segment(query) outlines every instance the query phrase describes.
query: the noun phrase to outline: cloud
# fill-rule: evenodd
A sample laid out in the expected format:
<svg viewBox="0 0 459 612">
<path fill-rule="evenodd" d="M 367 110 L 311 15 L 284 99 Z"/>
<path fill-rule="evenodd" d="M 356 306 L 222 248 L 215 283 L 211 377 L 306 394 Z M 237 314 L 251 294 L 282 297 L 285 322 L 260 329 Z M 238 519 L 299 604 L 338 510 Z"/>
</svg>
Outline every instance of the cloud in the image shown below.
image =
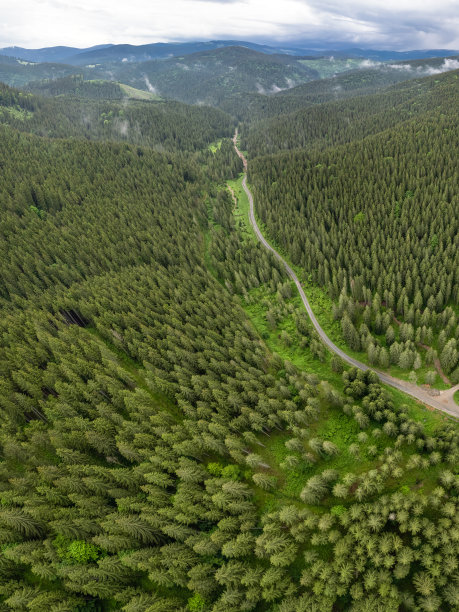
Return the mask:
<svg viewBox="0 0 459 612">
<path fill-rule="evenodd" d="M 115 124 L 115 127 L 120 134 L 121 135 L 125 137 L 127 137 L 129 132 L 129 124 L 127 120 L 125 120 L 119 122 Z"/>
<path fill-rule="evenodd" d="M 158 95 L 158 90 L 152 85 L 150 81 L 146 75 L 143 75 L 145 83 L 147 87 L 148 91 L 156 95 Z"/>
<path fill-rule="evenodd" d="M 381 62 L 377 62 L 369 59 L 364 59 L 366 60 L 362 60 L 359 64 L 358 67 L 362 69 L 373 68 L 379 67 L 383 64 Z"/>
<path fill-rule="evenodd" d="M 339 43 L 376 48 L 459 48 L 459 17 L 455 0 L 345 0 L 248 0 L 132 0 L 127 4 L 110 0 L 24 0 L 18 2 L 3 2 L 0 20 L 0 47 L 13 44 L 31 47 L 37 47 L 61 44 L 82 47 L 104 43 L 127 43 L 136 44 L 190 40 L 234 39 L 267 42 L 298 41 L 307 44 L 314 41 L 320 45 Z"/>
<path fill-rule="evenodd" d="M 454 59 L 447 58 L 440 67 L 427 67 L 425 72 L 429 75 L 439 74 L 448 71 L 455 70 L 459 69 L 459 61 Z"/>
<path fill-rule="evenodd" d="M 415 73 L 421 77 L 433 75 L 459 69 L 459 60 L 451 58 L 445 58 L 441 64 L 436 66 L 423 65 L 419 66 L 414 66 L 409 63 L 404 63 L 390 64 L 381 62 L 377 62 L 367 59 L 360 62 L 357 68 L 364 69 L 370 69 L 372 68 L 384 71 L 391 70 L 406 72 L 411 74 Z"/>
</svg>

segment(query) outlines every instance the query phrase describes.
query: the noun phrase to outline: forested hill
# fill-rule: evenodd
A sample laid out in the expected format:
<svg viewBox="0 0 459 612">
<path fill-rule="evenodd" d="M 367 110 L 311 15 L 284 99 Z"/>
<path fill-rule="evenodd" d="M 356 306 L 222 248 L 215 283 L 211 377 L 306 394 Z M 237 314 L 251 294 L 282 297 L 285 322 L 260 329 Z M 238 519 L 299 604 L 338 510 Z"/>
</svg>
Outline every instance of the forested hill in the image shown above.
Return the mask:
<svg viewBox="0 0 459 612">
<path fill-rule="evenodd" d="M 313 357 L 317 342 L 303 313 L 297 308 L 279 262 L 241 233 L 234 221 L 229 193 L 215 188 L 220 176 L 236 176 L 241 162 L 222 147 L 198 160 L 127 145 L 43 139 L 3 127 L 1 136 L 2 198 L 4 208 L 0 336 L 1 356 L 0 564 L 0 605 L 5 610 L 91 611 L 107 609 L 173 611 L 276 610 L 363 610 L 359 603 L 365 592 L 375 606 L 393 612 L 404 602 L 450 606 L 457 592 L 444 576 L 451 576 L 455 551 L 451 538 L 458 436 L 453 427 L 431 417 L 428 432 L 415 418 L 419 409 L 401 406 L 382 390 L 371 373 L 345 372 L 343 380 Z M 296 345 L 309 364 L 306 370 L 272 352 L 246 317 L 261 291 L 269 306 L 268 321 L 293 320 L 285 346 Z M 316 362 L 332 383 L 322 382 L 314 372 Z"/>
<path fill-rule="evenodd" d="M 41 136 L 49 137 L 121 141 L 155 147 L 163 150 L 188 151 L 199 150 L 220 139 L 231 135 L 234 129 L 234 122 L 225 112 L 209 107 L 195 107 L 171 101 L 111 100 L 88 100 L 69 97 L 45 98 L 16 90 L 0 83 L 0 124 L 7 124 L 20 131 L 31 132 Z"/>
<path fill-rule="evenodd" d="M 32 81 L 64 77 L 81 72 L 81 69 L 77 70 L 74 66 L 58 63 L 34 63 L 0 55 L 0 82 L 6 83 L 12 86 L 21 87 Z"/>
<path fill-rule="evenodd" d="M 252 157 L 259 155 L 274 153 L 286 149 L 304 148 L 309 151 L 329 147 L 359 139 L 386 129 L 411 118 L 417 117 L 421 120 L 425 114 L 449 112 L 454 108 L 459 96 L 459 70 L 442 74 L 409 81 L 387 88 L 373 95 L 359 96 L 347 100 L 320 104 L 288 114 L 283 114 L 272 119 L 252 124 L 244 135 L 244 146 L 249 150 Z"/>
<path fill-rule="evenodd" d="M 317 79 L 295 87 L 289 88 L 269 96 L 257 94 L 230 95 L 220 101 L 219 106 L 234 115 L 241 121 L 248 123 L 256 123 L 261 120 L 286 114 L 315 105 L 345 99 L 374 94 L 395 84 L 407 82 L 411 79 L 417 79 L 430 75 L 432 70 L 446 70 L 445 57 L 434 60 L 430 59 L 392 64 L 372 64 L 368 67 L 366 62 L 359 62 L 357 69 L 351 69 L 328 78 Z"/>
<path fill-rule="evenodd" d="M 121 64 L 114 67 L 108 65 L 107 70 L 114 70 L 117 79 L 132 86 L 145 89 L 152 88 L 161 96 L 177 99 L 184 102 L 218 105 L 229 96 L 246 92 L 260 92 L 266 94 L 271 94 L 296 84 L 307 82 L 319 77 L 317 72 L 300 62 L 297 58 L 287 55 L 269 55 L 238 46 L 222 48 L 161 61 L 144 62 L 140 64 Z M 104 66 L 97 70 L 104 76 Z"/>
<path fill-rule="evenodd" d="M 77 75 L 70 75 L 66 77 L 54 79 L 47 79 L 40 81 L 33 82 L 28 84 L 27 90 L 35 94 L 52 97 L 57 96 L 69 96 L 86 99 L 105 100 L 120 100 L 128 98 L 128 94 L 118 82 L 92 79 L 86 80 L 82 74 Z M 138 92 L 144 94 L 144 99 L 155 99 L 154 95 L 147 92 Z"/>
<path fill-rule="evenodd" d="M 250 165 L 250 179 L 254 187 L 258 213 L 270 236 L 321 286 L 326 287 L 336 304 L 335 317 L 342 322 L 344 336 L 350 349 L 367 353 L 370 362 L 386 368 L 393 363 L 417 379 L 416 371 L 432 363 L 438 354 L 444 371 L 454 384 L 459 382 L 458 325 L 457 308 L 459 301 L 459 206 L 457 190 L 458 123 L 456 106 L 458 83 L 457 73 L 439 77 L 431 84 L 423 82 L 424 93 L 411 102 L 414 117 L 403 121 L 403 111 L 396 126 L 378 132 L 383 123 L 372 121 L 378 133 L 342 146 L 328 148 L 322 153 L 302 149 L 254 158 Z M 321 146 L 329 145 L 331 139 L 326 133 L 324 112 Z M 362 129 L 358 119 L 344 129 Z M 414 111 L 416 99 L 421 112 Z M 294 129 L 289 136 L 296 138 Z"/>
</svg>

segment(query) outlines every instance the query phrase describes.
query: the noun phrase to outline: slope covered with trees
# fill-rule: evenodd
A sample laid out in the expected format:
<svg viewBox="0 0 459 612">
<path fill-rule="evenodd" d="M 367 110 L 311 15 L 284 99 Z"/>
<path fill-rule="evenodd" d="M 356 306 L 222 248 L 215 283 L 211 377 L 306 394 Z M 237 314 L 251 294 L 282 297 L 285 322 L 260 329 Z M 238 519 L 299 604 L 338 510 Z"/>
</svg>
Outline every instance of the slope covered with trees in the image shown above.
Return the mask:
<svg viewBox="0 0 459 612">
<path fill-rule="evenodd" d="M 78 74 L 56 79 L 46 79 L 28 84 L 27 89 L 33 93 L 40 95 L 53 97 L 58 96 L 72 96 L 85 99 L 106 100 L 121 100 L 127 97 L 120 84 L 112 81 L 96 80 L 85 80 L 83 74 Z"/>
<path fill-rule="evenodd" d="M 10 57 L 0 55 L 0 81 L 14 87 L 21 87 L 31 82 L 47 79 L 59 78 L 74 74 L 78 74 L 81 70 L 69 65 L 58 63 L 35 63 Z"/>
<path fill-rule="evenodd" d="M 377 133 L 417 116 L 422 117 L 427 111 L 441 113 L 454 108 L 458 93 L 459 70 L 443 74 L 406 81 L 388 88 L 379 89 L 378 93 L 361 95 L 345 100 L 321 103 L 295 112 L 281 115 L 266 121 L 260 121 L 250 125 L 244 136 L 243 145 L 250 151 L 251 157 L 275 153 L 287 149 L 296 149 L 301 148 L 311 150 L 324 149 L 363 138 L 369 135 Z"/>
<path fill-rule="evenodd" d="M 374 94 L 395 84 L 404 82 L 408 88 L 410 79 L 418 79 L 429 72 L 431 59 L 423 61 L 389 65 L 377 64 L 370 68 L 362 67 L 344 72 L 333 77 L 318 79 L 285 90 L 269 96 L 259 94 L 249 93 L 227 96 L 219 102 L 219 106 L 237 117 L 241 121 L 250 125 L 256 124 L 261 120 L 271 118 L 282 118 L 283 115 L 313 106 L 337 101 L 343 99 L 355 98 Z M 442 65 L 444 59 L 438 62 L 437 69 Z"/>
<path fill-rule="evenodd" d="M 386 368 L 392 363 L 413 374 L 424 365 L 432 367 L 438 355 L 444 373 L 454 382 L 459 382 L 457 341 L 459 331 L 457 314 L 459 280 L 457 194 L 454 187 L 457 183 L 457 114 L 453 102 L 458 86 L 457 74 L 438 76 L 439 88 L 426 88 L 427 102 L 418 101 L 422 112 L 416 117 L 360 141 L 314 154 L 304 150 L 256 158 L 250 165 L 250 179 L 254 185 L 259 215 L 269 234 L 318 284 L 326 288 L 336 302 L 335 315 L 341 321 L 343 334 L 351 350 L 366 350 L 370 364 Z M 440 95 L 438 105 L 430 103 L 430 91 Z M 432 372 L 424 382 L 432 382 Z"/>
<path fill-rule="evenodd" d="M 301 63 L 297 58 L 287 55 L 269 55 L 243 47 L 234 46 L 216 49 L 160 61 L 143 62 L 139 64 L 120 64 L 96 70 L 103 76 L 106 70 L 114 72 L 118 80 L 142 89 L 153 88 L 160 96 L 177 99 L 183 102 L 218 105 L 229 96 L 246 92 L 261 92 L 267 94 L 318 78 L 318 73 Z"/>
<path fill-rule="evenodd" d="M 223 137 L 227 137 L 232 133 L 234 124 L 231 118 L 220 110 L 208 107 L 195 107 L 175 102 L 129 100 L 88 100 L 69 97 L 45 98 L 10 88 L 0 83 L 0 124 L 8 124 L 18 130 L 52 138 L 69 138 L 105 141 L 121 141 L 144 145 L 168 151 L 193 151 L 202 149 Z"/>
</svg>

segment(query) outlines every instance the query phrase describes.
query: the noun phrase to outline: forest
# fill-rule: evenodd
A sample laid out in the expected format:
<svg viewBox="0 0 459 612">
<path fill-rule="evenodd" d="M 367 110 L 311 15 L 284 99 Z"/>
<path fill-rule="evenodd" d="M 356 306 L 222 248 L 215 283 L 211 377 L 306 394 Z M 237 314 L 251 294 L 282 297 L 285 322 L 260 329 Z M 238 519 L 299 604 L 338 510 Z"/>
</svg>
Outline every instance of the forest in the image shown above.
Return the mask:
<svg viewBox="0 0 459 612">
<path fill-rule="evenodd" d="M 457 421 L 381 384 L 375 371 L 360 371 L 328 353 L 312 326 L 280 261 L 255 240 L 241 183 L 243 167 L 230 139 L 239 120 L 237 112 L 167 100 L 117 100 L 115 87 L 84 85 L 72 76 L 22 91 L 0 84 L 0 313 L 0 611 L 124 612 L 443 612 L 459 610 L 458 548 L 459 432 Z M 459 295 L 456 71 L 394 85 L 383 80 L 379 92 L 352 77 L 354 97 L 309 103 L 238 124 L 249 158 L 248 177 L 263 230 L 307 279 L 308 287 L 329 306 L 329 317 L 350 350 L 373 367 L 390 370 L 417 383 L 438 386 L 441 372 L 451 384 L 459 381 Z M 266 106 L 278 102 L 265 95 Z"/>
<path fill-rule="evenodd" d="M 424 367 L 424 382 L 432 385 L 438 375 L 432 365 L 439 360 L 439 373 L 446 382 L 459 383 L 458 321 L 459 287 L 459 228 L 457 191 L 457 133 L 456 110 L 453 101 L 459 91 L 457 71 L 391 91 L 387 103 L 379 104 L 373 95 L 358 100 L 352 109 L 350 103 L 338 103 L 338 108 L 319 107 L 308 112 L 309 118 L 294 114 L 292 132 L 282 131 L 285 119 L 271 125 L 267 135 L 260 127 L 260 142 L 266 147 L 275 142 L 274 129 L 286 140 L 276 142 L 279 149 L 284 142 L 286 150 L 297 146 L 298 134 L 311 142 L 311 151 L 300 150 L 256 157 L 250 167 L 250 179 L 254 186 L 259 215 L 269 234 L 314 281 L 325 287 L 335 303 L 334 315 L 341 323 L 343 336 L 350 349 L 366 352 L 370 364 L 385 369 L 392 364 L 410 373 L 413 382 L 417 382 L 417 371 Z M 358 119 L 340 132 L 340 115 L 357 110 Z M 392 106 L 395 98 L 403 99 L 408 92 L 410 96 L 400 103 L 400 120 L 394 127 L 384 128 L 394 122 Z M 356 132 L 365 138 L 345 146 L 328 146 L 333 139 L 351 140 Z M 416 117 L 404 120 L 403 107 L 417 109 L 406 113 Z M 333 120 L 326 122 L 329 109 L 337 125 L 335 139 Z M 327 150 L 313 155 L 314 148 Z M 323 108 L 322 122 L 317 117 Z"/>
<path fill-rule="evenodd" d="M 234 132 L 234 119 L 222 111 L 215 108 L 186 105 L 176 101 L 154 101 L 130 99 L 120 93 L 120 88 L 108 83 L 86 85 L 83 96 L 74 95 L 75 79 L 53 81 L 57 97 L 45 98 L 30 92 L 20 91 L 0 83 L 0 124 L 6 124 L 19 131 L 52 138 L 72 138 L 79 140 L 116 141 L 134 143 L 166 151 L 187 152 L 201 150 L 223 137 L 229 137 Z M 65 87 L 66 95 L 61 96 L 59 87 Z M 109 95 L 100 99 L 99 95 Z M 50 87 L 47 81 L 43 86 Z"/>
</svg>

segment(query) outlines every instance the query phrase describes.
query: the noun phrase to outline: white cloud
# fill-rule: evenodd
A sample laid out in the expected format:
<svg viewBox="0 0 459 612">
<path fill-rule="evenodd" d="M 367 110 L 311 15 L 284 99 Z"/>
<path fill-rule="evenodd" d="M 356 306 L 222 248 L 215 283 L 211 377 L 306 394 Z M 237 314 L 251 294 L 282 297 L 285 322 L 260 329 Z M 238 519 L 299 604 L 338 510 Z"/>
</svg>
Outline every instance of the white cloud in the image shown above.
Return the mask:
<svg viewBox="0 0 459 612">
<path fill-rule="evenodd" d="M 438 74 L 448 71 L 455 70 L 459 69 L 459 61 L 454 59 L 446 58 L 442 65 L 438 67 L 427 67 L 425 72 L 429 75 Z"/>
<path fill-rule="evenodd" d="M 441 64 L 436 66 L 423 65 L 421 66 L 413 66 L 408 63 L 402 63 L 392 64 L 374 61 L 366 59 L 360 62 L 358 66 L 361 69 L 374 68 L 380 70 L 395 70 L 404 72 L 415 73 L 421 77 L 444 73 L 445 72 L 459 69 L 459 60 L 449 58 L 445 58 Z"/>
<path fill-rule="evenodd" d="M 158 94 L 158 92 L 156 88 L 152 85 L 150 81 L 146 75 L 144 75 L 144 80 L 147 87 L 148 91 L 154 94 Z"/>
<path fill-rule="evenodd" d="M 377 62 L 369 59 L 364 59 L 366 60 L 362 60 L 359 64 L 359 68 L 363 69 L 379 67 L 381 66 L 381 62 Z"/>
<path fill-rule="evenodd" d="M 109 0 L 23 0 L 19 3 L 0 0 L 0 47 L 12 44 L 34 47 L 60 44 L 83 47 L 103 43 L 141 43 L 193 39 L 207 40 L 219 38 L 279 40 L 317 40 L 340 41 L 374 47 L 423 48 L 432 47 L 459 48 L 459 18 L 456 0 L 348 0 L 212 0 L 131 0 L 128 4 Z"/>
</svg>

